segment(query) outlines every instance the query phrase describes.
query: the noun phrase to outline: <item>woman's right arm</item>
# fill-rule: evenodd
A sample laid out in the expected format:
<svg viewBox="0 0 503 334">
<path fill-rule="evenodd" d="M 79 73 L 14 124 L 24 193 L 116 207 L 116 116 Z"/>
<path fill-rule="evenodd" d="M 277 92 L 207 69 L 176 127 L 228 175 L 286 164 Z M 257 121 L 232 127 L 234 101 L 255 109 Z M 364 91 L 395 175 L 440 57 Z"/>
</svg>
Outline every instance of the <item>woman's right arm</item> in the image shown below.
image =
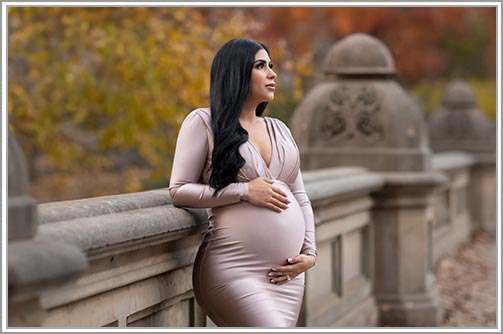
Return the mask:
<svg viewBox="0 0 503 334">
<path fill-rule="evenodd" d="M 244 182 L 232 183 L 218 192 L 217 196 L 213 197 L 214 189 L 208 185 L 201 183 L 201 176 L 207 159 L 208 151 L 208 143 L 207 130 L 204 122 L 198 114 L 193 111 L 185 118 L 178 135 L 170 180 L 169 190 L 171 198 L 172 204 L 176 206 L 199 208 L 208 208 L 221 206 L 240 202 L 248 199 L 248 183 Z"/>
</svg>

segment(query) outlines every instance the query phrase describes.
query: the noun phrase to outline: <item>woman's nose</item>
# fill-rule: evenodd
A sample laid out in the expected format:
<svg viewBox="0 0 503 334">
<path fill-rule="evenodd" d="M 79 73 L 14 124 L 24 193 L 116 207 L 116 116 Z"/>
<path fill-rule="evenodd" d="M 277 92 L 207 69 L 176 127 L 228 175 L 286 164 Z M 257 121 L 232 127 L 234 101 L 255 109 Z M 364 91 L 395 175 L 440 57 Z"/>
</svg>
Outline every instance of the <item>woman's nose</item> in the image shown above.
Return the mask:
<svg viewBox="0 0 503 334">
<path fill-rule="evenodd" d="M 268 74 L 268 78 L 276 78 L 277 74 L 271 69 L 270 69 Z"/>
</svg>

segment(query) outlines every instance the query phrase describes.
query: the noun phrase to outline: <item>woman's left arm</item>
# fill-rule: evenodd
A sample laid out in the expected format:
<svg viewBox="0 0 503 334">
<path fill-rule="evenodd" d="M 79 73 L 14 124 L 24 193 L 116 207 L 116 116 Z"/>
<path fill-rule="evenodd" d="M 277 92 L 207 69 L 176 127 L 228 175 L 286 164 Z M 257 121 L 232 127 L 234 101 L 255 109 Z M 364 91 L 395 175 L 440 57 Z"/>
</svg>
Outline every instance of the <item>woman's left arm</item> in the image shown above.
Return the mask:
<svg viewBox="0 0 503 334">
<path fill-rule="evenodd" d="M 317 254 L 315 238 L 315 231 L 314 216 L 312 207 L 309 199 L 305 190 L 301 173 L 299 168 L 297 176 L 291 190 L 299 205 L 302 211 L 305 224 L 305 231 L 304 242 L 301 250 L 301 254 Z"/>
</svg>

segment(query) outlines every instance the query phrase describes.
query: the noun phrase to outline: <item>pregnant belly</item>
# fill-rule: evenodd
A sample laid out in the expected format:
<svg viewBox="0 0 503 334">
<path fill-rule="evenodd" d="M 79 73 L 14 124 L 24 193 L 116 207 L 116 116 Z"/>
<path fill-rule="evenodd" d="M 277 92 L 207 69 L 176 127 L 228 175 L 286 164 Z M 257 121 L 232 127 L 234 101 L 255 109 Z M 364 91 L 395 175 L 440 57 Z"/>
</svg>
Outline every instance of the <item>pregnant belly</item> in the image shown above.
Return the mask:
<svg viewBox="0 0 503 334">
<path fill-rule="evenodd" d="M 275 185 L 285 192 L 290 202 L 287 208 L 278 213 L 270 209 L 252 205 L 248 201 L 213 209 L 214 236 L 211 243 L 213 247 L 218 247 L 229 255 L 234 252 L 236 256 L 249 258 L 252 263 L 270 265 L 284 264 L 287 258 L 297 255 L 300 251 L 304 240 L 305 228 L 304 220 L 301 208 L 287 185 L 280 181 L 276 181 Z"/>
</svg>

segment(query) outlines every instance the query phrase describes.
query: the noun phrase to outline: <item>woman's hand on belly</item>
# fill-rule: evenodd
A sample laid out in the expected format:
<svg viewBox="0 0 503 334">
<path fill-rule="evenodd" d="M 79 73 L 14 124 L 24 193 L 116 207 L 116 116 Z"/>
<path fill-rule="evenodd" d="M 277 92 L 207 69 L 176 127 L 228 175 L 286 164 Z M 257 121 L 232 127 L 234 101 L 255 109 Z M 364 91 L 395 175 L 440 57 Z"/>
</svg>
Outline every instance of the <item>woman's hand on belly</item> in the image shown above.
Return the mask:
<svg viewBox="0 0 503 334">
<path fill-rule="evenodd" d="M 315 258 L 310 255 L 301 254 L 287 260 L 289 264 L 284 266 L 278 266 L 271 268 L 271 270 L 268 274 L 271 283 L 276 284 L 282 284 L 294 278 L 298 275 L 314 266 L 315 262 Z"/>
<path fill-rule="evenodd" d="M 282 210 L 287 209 L 290 202 L 287 197 L 287 194 L 277 187 L 273 185 L 274 181 L 266 178 L 258 177 L 253 180 L 249 182 L 249 187 L 248 202 L 254 205 L 263 207 L 268 208 L 276 212 L 281 212 Z"/>
</svg>

